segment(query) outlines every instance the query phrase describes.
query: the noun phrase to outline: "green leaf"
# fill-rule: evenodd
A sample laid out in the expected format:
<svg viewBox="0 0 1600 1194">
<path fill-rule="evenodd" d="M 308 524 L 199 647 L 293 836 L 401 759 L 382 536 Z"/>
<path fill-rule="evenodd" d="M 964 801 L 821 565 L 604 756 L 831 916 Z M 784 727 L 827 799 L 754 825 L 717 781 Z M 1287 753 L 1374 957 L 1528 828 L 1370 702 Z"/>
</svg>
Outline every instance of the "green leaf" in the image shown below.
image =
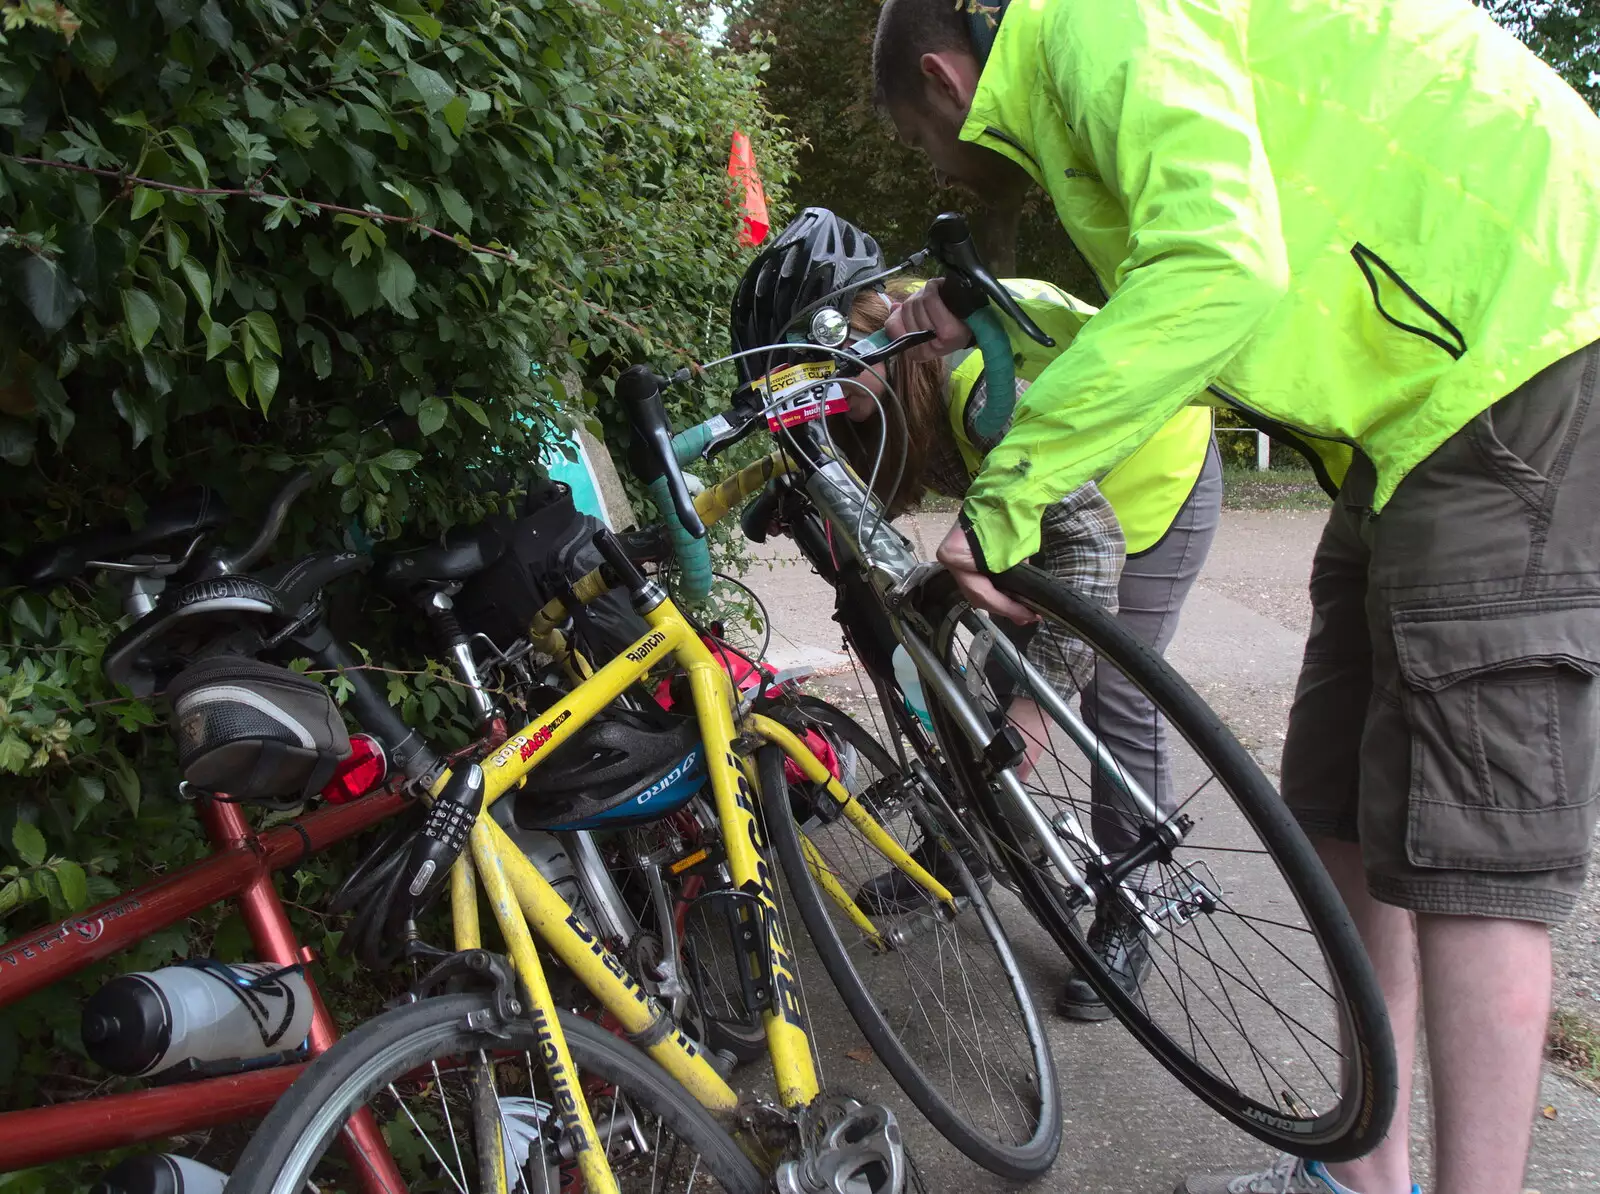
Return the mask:
<svg viewBox="0 0 1600 1194">
<path fill-rule="evenodd" d="M 490 424 L 488 415 L 476 401 L 456 394 L 453 399 L 456 405 L 482 426 L 488 428 Z"/>
<path fill-rule="evenodd" d="M 427 109 L 431 113 L 436 113 L 446 106 L 455 95 L 454 89 L 444 76 L 432 69 L 413 61 L 408 63 L 406 69 L 407 77 L 418 93 Z"/>
<path fill-rule="evenodd" d="M 54 632 L 58 624 L 58 616 L 55 609 L 42 593 L 24 592 L 18 594 L 11 602 L 9 613 L 13 624 L 38 640 L 48 639 Z"/>
<path fill-rule="evenodd" d="M 116 759 L 116 766 L 112 773 L 112 778 L 132 814 L 137 817 L 140 811 L 141 795 L 141 783 L 137 772 L 128 760 L 119 754 Z"/>
<path fill-rule="evenodd" d="M 69 911 L 76 912 L 87 906 L 89 899 L 87 877 L 80 863 L 65 859 L 56 863 L 52 868 L 60 888 L 62 897 Z"/>
<path fill-rule="evenodd" d="M 427 13 L 417 0 L 402 0 L 392 5 L 393 10 L 410 25 L 427 41 L 436 41 L 440 36 L 444 27 L 441 22 Z"/>
<path fill-rule="evenodd" d="M 135 348 L 141 351 L 148 345 L 160 323 L 160 310 L 153 298 L 142 290 L 126 289 L 120 292 L 125 319 Z"/>
<path fill-rule="evenodd" d="M 434 185 L 444 213 L 451 221 L 465 233 L 470 233 L 473 217 L 471 207 L 454 187 L 442 183 Z"/>
<path fill-rule="evenodd" d="M 209 311 L 212 298 L 212 289 L 210 275 L 193 257 L 185 255 L 179 263 L 181 269 L 195 297 L 203 309 Z"/>
<path fill-rule="evenodd" d="M 32 461 L 37 438 L 35 427 L 30 423 L 0 415 L 0 459 L 11 465 L 20 467 Z"/>
<path fill-rule="evenodd" d="M 58 262 L 33 255 L 25 257 L 18 268 L 23 302 L 43 331 L 53 333 L 63 328 L 84 300 L 84 294 L 72 281 Z"/>
<path fill-rule="evenodd" d="M 8 731 L 0 739 L 0 773 L 16 773 L 24 770 L 32 756 L 32 752 L 24 741 L 15 733 Z"/>
<path fill-rule="evenodd" d="M 66 392 L 55 372 L 46 364 L 41 363 L 34 368 L 30 376 L 31 389 L 37 408 L 43 415 L 50 429 L 52 438 L 58 447 L 64 444 L 75 425 L 76 416 L 70 405 Z"/>
<path fill-rule="evenodd" d="M 447 417 L 447 408 L 443 400 L 435 395 L 422 400 L 417 412 L 418 428 L 424 436 L 431 436 L 443 426 Z"/>
<path fill-rule="evenodd" d="M 244 318 L 246 323 L 257 339 L 276 356 L 282 356 L 281 342 L 273 318 L 265 312 L 257 310 L 248 313 Z"/>
<path fill-rule="evenodd" d="M 29 822 L 18 820 L 13 828 L 12 843 L 18 855 L 30 866 L 39 866 L 44 862 L 47 852 L 46 844 L 42 835 L 37 827 Z"/>
<path fill-rule="evenodd" d="M 133 437 L 133 447 L 137 447 L 145 441 L 153 431 L 155 423 L 153 405 L 148 399 L 121 386 L 113 390 L 112 397 L 114 408 L 131 429 Z"/>
<path fill-rule="evenodd" d="M 464 130 L 469 113 L 469 102 L 465 97 L 457 95 L 443 106 L 442 115 L 453 134 L 459 137 Z"/>
<path fill-rule="evenodd" d="M 165 193 L 161 190 L 142 187 L 137 187 L 133 193 L 131 217 L 131 221 L 138 221 L 151 212 L 162 207 L 165 202 Z"/>
<path fill-rule="evenodd" d="M 105 784 L 99 778 L 81 775 L 74 778 L 69 787 L 73 811 L 73 829 L 80 827 L 92 809 L 102 803 L 105 797 Z"/>
<path fill-rule="evenodd" d="M 391 250 L 385 249 L 377 277 L 378 290 L 390 307 L 405 318 L 416 318 L 416 312 L 410 301 L 416 282 L 414 271 L 405 259 Z"/>
<path fill-rule="evenodd" d="M 335 486 L 343 488 L 349 486 L 355 478 L 355 466 L 347 462 L 339 466 L 332 475 L 331 481 Z"/>
<path fill-rule="evenodd" d="M 263 414 L 268 412 L 277 388 L 280 370 L 277 361 L 265 356 L 258 356 L 250 364 L 251 384 Z"/>
<path fill-rule="evenodd" d="M 209 316 L 202 315 L 201 323 L 206 339 L 206 361 L 212 360 L 230 347 L 232 343 L 232 331 L 229 326 L 219 321 L 211 320 Z"/>
<path fill-rule="evenodd" d="M 392 449 L 370 463 L 392 471 L 406 471 L 412 469 L 421 458 L 421 454 L 415 451 L 403 449 Z"/>
<path fill-rule="evenodd" d="M 361 316 L 373 308 L 378 296 L 377 280 L 373 271 L 353 265 L 347 261 L 341 260 L 335 269 L 332 280 L 335 289 L 344 300 L 352 316 Z M 355 352 L 360 350 L 346 346 L 348 351 Z M 341 335 L 341 344 L 345 343 Z"/>
<path fill-rule="evenodd" d="M 241 361 L 229 360 L 225 362 L 225 370 L 229 387 L 236 399 L 242 403 L 247 403 L 250 384 L 250 380 L 245 366 Z"/>
</svg>

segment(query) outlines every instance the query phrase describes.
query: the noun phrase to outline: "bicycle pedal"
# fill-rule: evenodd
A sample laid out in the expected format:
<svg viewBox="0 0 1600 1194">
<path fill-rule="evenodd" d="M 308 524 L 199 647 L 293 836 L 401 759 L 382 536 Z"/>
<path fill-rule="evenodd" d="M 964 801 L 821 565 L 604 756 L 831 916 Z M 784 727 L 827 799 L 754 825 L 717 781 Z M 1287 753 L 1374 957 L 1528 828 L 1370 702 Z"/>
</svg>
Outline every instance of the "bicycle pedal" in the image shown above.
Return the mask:
<svg viewBox="0 0 1600 1194">
<path fill-rule="evenodd" d="M 903 1194 L 907 1180 L 907 1155 L 897 1119 L 890 1109 L 880 1104 L 864 1104 L 849 1096 L 835 1095 L 821 1098 L 803 1113 L 801 1125 L 802 1157 L 779 1165 L 774 1177 L 778 1194 Z"/>
</svg>

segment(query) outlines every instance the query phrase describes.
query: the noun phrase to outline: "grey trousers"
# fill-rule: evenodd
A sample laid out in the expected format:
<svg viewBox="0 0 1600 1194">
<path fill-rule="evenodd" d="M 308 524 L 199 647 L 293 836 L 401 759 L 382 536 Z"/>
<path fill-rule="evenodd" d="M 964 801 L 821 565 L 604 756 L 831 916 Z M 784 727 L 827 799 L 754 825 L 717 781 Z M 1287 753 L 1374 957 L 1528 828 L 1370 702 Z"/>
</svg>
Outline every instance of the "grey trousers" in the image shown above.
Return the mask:
<svg viewBox="0 0 1600 1194">
<path fill-rule="evenodd" d="M 1190 496 L 1179 511 L 1166 535 L 1151 548 L 1127 558 L 1119 586 L 1118 620 L 1139 639 L 1163 654 L 1177 630 L 1182 605 L 1200 572 L 1219 524 L 1222 495 L 1221 467 L 1214 441 Z M 1080 709 L 1085 723 L 1099 736 L 1126 772 L 1168 812 L 1176 804 L 1167 752 L 1165 722 L 1143 695 L 1116 666 L 1102 661 L 1082 695 Z M 1108 852 L 1123 852 L 1137 843 L 1137 820 L 1130 820 L 1127 800 L 1115 783 L 1096 770 L 1092 784 L 1093 829 L 1097 843 Z"/>
</svg>

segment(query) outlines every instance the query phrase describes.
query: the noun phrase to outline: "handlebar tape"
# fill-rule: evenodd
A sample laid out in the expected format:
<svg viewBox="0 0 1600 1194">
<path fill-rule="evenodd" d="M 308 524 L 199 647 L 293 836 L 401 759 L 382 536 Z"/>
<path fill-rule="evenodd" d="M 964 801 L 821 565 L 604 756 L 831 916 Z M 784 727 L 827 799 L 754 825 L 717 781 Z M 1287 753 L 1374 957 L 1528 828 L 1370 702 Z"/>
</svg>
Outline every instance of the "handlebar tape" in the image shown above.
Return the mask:
<svg viewBox="0 0 1600 1194">
<path fill-rule="evenodd" d="M 984 307 L 973 312 L 964 320 L 973 333 L 978 351 L 982 354 L 987 395 L 987 402 L 973 421 L 973 429 L 980 442 L 991 443 L 998 441 L 1012 417 L 1016 400 L 1014 363 L 1011 344 L 997 314 L 992 308 Z"/>
<path fill-rule="evenodd" d="M 709 594 L 713 580 L 708 540 L 692 536 L 677 516 L 665 476 L 649 481 L 649 493 L 665 525 L 681 570 L 680 594 L 686 601 L 695 602 L 702 600 Z"/>
<path fill-rule="evenodd" d="M 964 321 L 973 333 L 977 349 L 982 354 L 986 381 L 987 402 L 975 421 L 974 429 L 980 440 L 992 442 L 998 439 L 1012 417 L 1015 405 L 1015 375 L 1011 344 L 997 311 L 986 305 L 966 314 Z M 881 329 L 852 347 L 858 353 L 884 348 L 891 342 L 887 332 Z"/>
<path fill-rule="evenodd" d="M 674 436 L 671 441 L 674 455 L 680 466 L 686 466 L 700 459 L 713 440 L 713 431 L 708 421 L 689 428 Z"/>
</svg>

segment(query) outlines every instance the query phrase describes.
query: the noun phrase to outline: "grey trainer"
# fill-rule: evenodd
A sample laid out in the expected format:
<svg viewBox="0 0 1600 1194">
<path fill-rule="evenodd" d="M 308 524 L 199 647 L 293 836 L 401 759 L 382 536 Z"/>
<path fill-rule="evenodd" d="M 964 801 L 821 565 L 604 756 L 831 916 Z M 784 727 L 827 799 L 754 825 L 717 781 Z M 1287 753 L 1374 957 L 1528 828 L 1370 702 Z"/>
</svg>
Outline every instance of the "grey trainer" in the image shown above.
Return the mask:
<svg viewBox="0 0 1600 1194">
<path fill-rule="evenodd" d="M 1248 1174 L 1221 1174 L 1190 1177 L 1175 1188 L 1174 1194 L 1354 1194 L 1333 1181 L 1321 1164 L 1286 1155 L 1281 1155 L 1268 1169 Z"/>
</svg>

